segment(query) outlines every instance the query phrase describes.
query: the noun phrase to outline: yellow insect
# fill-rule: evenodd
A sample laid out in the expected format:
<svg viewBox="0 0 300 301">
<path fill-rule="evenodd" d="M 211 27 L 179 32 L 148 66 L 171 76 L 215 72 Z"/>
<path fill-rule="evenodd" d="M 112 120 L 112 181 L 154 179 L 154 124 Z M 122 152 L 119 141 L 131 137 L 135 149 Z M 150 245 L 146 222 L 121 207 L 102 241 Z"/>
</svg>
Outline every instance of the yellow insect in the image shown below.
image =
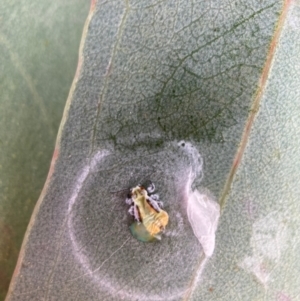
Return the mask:
<svg viewBox="0 0 300 301">
<path fill-rule="evenodd" d="M 158 194 L 151 194 L 155 188 L 153 183 L 146 190 L 143 186 L 139 185 L 131 189 L 129 196 L 126 200 L 126 203 L 130 205 L 129 213 L 134 216 L 136 222 L 130 228 L 133 235 L 138 239 L 144 241 L 150 241 L 155 238 L 160 239 L 160 234 L 164 231 L 169 219 L 168 213 L 162 209 L 163 203 L 157 199 L 159 199 Z"/>
</svg>

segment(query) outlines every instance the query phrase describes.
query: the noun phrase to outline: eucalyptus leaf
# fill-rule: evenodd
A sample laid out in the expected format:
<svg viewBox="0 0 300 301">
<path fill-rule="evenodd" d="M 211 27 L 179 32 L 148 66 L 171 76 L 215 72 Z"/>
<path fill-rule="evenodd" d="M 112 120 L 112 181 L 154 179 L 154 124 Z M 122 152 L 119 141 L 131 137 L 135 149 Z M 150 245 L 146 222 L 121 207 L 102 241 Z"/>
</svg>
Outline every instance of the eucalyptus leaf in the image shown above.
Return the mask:
<svg viewBox="0 0 300 301">
<path fill-rule="evenodd" d="M 17 259 L 24 235 L 32 212 L 46 179 L 54 147 L 56 136 L 69 88 L 76 69 L 76 62 L 78 58 L 78 47 L 84 21 L 88 12 L 89 4 L 86 0 L 48 1 L 34 0 L 30 1 L 22 0 L 0 0 L 0 7 L 0 301 L 4 300 Z"/>
<path fill-rule="evenodd" d="M 242 1 L 233 3 L 198 1 L 94 1 L 85 27 L 79 65 L 66 107 L 48 180 L 31 220 L 7 300 L 162 300 L 294 300 L 300 293 L 296 280 L 299 273 L 299 208 L 297 204 L 299 169 L 297 158 L 299 145 L 299 131 L 300 9 L 299 2 Z M 169 222 L 159 242 L 142 242 L 132 235 L 129 227 L 135 224 L 125 201 L 130 188 L 153 182 L 169 216 Z M 202 208 L 219 202 L 221 213 L 216 237 L 214 231 L 218 215 Z M 210 241 L 203 240 L 208 234 Z"/>
</svg>

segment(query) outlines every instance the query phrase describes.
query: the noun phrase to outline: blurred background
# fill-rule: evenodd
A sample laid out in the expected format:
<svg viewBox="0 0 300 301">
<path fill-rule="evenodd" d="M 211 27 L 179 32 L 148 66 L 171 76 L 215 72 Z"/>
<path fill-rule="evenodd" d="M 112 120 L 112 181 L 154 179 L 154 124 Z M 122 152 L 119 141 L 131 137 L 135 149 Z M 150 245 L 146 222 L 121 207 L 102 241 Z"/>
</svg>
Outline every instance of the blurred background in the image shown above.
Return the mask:
<svg viewBox="0 0 300 301">
<path fill-rule="evenodd" d="M 79 45 L 85 20 L 88 14 L 90 4 L 90 0 L 55 0 L 51 1 L 39 0 L 1 0 L 0 5 L 0 301 L 4 300 L 17 259 L 24 235 L 34 207 L 42 189 L 47 176 L 58 129 L 67 97 L 77 66 Z"/>
</svg>

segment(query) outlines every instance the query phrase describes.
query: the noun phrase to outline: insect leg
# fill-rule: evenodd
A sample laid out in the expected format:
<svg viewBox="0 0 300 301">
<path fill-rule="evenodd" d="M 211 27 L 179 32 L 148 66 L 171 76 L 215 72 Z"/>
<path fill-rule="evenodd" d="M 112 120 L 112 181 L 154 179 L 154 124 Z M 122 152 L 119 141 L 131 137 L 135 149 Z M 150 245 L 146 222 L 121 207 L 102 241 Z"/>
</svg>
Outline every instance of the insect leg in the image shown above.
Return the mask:
<svg viewBox="0 0 300 301">
<path fill-rule="evenodd" d="M 163 203 L 159 201 L 159 202 L 152 198 L 152 196 L 149 196 L 147 199 L 147 200 L 152 207 L 158 212 L 162 211 L 161 210 L 161 208 L 159 204 L 161 204 Z"/>
<path fill-rule="evenodd" d="M 133 216 L 135 215 L 134 210 L 134 206 L 131 206 L 128 211 L 129 214 Z"/>
<path fill-rule="evenodd" d="M 151 197 L 150 198 L 154 200 L 154 201 L 158 201 L 159 199 L 159 195 L 157 194 L 153 194 L 149 196 Z"/>
<path fill-rule="evenodd" d="M 150 194 L 154 192 L 155 191 L 155 187 L 154 183 L 151 182 L 149 186 L 147 188 L 147 192 Z"/>
<path fill-rule="evenodd" d="M 127 203 L 125 204 L 132 205 L 133 203 L 133 201 L 131 197 L 129 198 L 128 196 L 125 201 Z"/>
</svg>

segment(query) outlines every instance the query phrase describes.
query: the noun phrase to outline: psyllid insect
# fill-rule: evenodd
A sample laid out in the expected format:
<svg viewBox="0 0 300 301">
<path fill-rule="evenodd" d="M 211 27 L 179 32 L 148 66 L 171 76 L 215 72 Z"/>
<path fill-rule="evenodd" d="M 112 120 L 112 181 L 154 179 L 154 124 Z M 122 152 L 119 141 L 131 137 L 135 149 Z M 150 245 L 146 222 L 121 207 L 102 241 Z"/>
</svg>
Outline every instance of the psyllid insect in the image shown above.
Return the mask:
<svg viewBox="0 0 300 301">
<path fill-rule="evenodd" d="M 151 241 L 156 239 L 160 239 L 160 234 L 164 231 L 169 219 L 168 213 L 162 209 L 163 203 L 159 200 L 159 196 L 156 194 L 152 194 L 156 188 L 152 182 L 151 184 L 146 190 L 143 186 L 139 185 L 131 189 L 129 194 L 126 200 L 126 203 L 131 206 L 128 212 L 134 217 L 135 221 L 130 227 L 130 229 L 134 237 L 142 241 Z"/>
</svg>

